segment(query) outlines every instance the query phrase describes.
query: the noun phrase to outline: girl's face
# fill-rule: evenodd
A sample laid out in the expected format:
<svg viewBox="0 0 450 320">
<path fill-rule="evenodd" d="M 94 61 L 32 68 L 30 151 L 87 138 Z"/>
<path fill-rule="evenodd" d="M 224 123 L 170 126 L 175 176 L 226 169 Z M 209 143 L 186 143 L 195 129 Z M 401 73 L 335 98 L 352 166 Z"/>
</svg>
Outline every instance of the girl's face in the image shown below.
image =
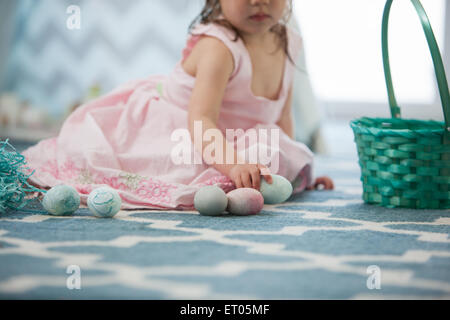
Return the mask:
<svg viewBox="0 0 450 320">
<path fill-rule="evenodd" d="M 242 32 L 250 34 L 254 34 L 267 32 L 272 27 L 277 24 L 284 14 L 287 0 L 220 0 L 221 7 L 223 16 L 235 27 Z"/>
</svg>

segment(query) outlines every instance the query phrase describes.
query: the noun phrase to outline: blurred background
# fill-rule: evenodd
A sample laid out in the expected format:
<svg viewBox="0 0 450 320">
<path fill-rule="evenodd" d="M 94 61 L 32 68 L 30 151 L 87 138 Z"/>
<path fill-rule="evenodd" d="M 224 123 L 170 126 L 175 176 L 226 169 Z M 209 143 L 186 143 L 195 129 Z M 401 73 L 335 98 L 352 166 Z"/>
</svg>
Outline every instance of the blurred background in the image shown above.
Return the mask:
<svg viewBox="0 0 450 320">
<path fill-rule="evenodd" d="M 198 0 L 0 0 L 0 109 L 0 137 L 32 142 L 56 135 L 62 122 L 72 110 L 81 104 L 107 92 L 126 81 L 154 74 L 169 74 L 179 60 L 186 41 L 188 26 L 199 13 L 204 1 Z M 390 117 L 381 57 L 381 21 L 385 0 L 294 0 L 294 10 L 291 24 L 303 35 L 304 51 L 298 63 L 304 71 L 297 74 L 293 107 L 296 125 L 296 139 L 307 144 L 316 151 L 326 153 L 336 145 L 333 140 L 343 137 L 335 131 L 350 135 L 348 124 L 350 120 L 363 116 Z M 396 0 L 393 4 L 390 35 L 391 58 L 394 86 L 405 118 L 435 119 L 442 120 L 443 116 L 430 56 L 419 20 L 409 0 Z M 448 0 L 421 0 L 431 21 L 448 73 L 450 69 L 450 4 Z M 73 17 L 80 17 L 77 24 Z"/>
</svg>

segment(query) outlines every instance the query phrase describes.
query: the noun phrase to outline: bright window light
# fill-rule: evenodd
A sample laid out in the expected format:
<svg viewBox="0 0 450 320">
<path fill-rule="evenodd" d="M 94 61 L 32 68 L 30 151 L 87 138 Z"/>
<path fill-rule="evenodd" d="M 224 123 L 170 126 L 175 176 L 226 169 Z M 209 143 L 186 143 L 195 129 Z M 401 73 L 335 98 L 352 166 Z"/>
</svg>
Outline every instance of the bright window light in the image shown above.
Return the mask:
<svg viewBox="0 0 450 320">
<path fill-rule="evenodd" d="M 381 34 L 382 14 L 386 0 L 294 0 L 294 12 L 300 24 L 304 41 L 309 72 L 316 92 L 320 99 L 326 101 L 385 102 L 387 96 L 383 69 L 381 47 Z M 420 21 L 414 8 L 409 0 L 395 0 L 391 10 L 389 39 L 392 74 L 398 100 L 403 103 L 419 103 L 430 104 L 435 101 L 437 90 L 432 61 Z M 445 24 L 445 0 L 421 0 L 430 20 L 443 55 Z"/>
</svg>

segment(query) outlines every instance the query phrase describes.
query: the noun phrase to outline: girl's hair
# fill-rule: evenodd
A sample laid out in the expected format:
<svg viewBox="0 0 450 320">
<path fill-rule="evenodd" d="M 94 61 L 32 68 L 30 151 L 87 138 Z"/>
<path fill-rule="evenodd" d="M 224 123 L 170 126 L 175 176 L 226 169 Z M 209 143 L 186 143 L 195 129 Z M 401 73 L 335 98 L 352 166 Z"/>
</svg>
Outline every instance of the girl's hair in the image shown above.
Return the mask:
<svg viewBox="0 0 450 320">
<path fill-rule="evenodd" d="M 224 19 L 220 19 L 218 18 L 222 12 L 221 13 L 221 9 L 220 0 L 205 0 L 205 4 L 201 12 L 194 20 L 190 25 L 188 30 L 189 34 L 195 26 L 200 23 L 201 24 L 215 23 L 219 25 L 223 26 L 235 32 L 235 39 L 232 41 L 236 41 L 242 38 L 238 29 L 234 27 L 231 23 Z M 288 50 L 289 46 L 288 40 L 287 29 L 286 25 L 288 22 L 292 14 L 292 0 L 287 0 L 288 5 L 287 6 L 286 12 L 282 20 L 282 23 L 279 22 L 269 30 L 271 32 L 277 35 L 279 42 L 279 47 L 283 48 L 285 53 L 289 59 L 291 63 L 295 65 L 295 63 L 292 58 Z"/>
</svg>

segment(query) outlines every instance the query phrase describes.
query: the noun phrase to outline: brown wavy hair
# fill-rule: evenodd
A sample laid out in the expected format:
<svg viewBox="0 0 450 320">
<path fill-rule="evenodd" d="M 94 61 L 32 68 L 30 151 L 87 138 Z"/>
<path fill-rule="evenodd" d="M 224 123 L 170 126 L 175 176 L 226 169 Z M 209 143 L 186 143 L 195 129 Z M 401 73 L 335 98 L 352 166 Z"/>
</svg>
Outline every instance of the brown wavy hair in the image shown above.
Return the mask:
<svg viewBox="0 0 450 320">
<path fill-rule="evenodd" d="M 238 29 L 225 19 L 220 19 L 218 18 L 222 12 L 220 2 L 220 0 L 205 0 L 205 4 L 201 12 L 193 21 L 190 25 L 188 30 L 189 34 L 197 24 L 202 24 L 215 23 L 222 26 L 227 28 L 235 33 L 235 39 L 232 40 L 235 42 L 239 39 L 243 39 Z M 286 55 L 291 63 L 295 66 L 295 63 L 292 58 L 288 50 L 289 46 L 288 38 L 287 29 L 286 25 L 290 18 L 292 14 L 292 0 L 288 0 L 287 10 L 283 18 L 281 23 L 279 22 L 269 30 L 278 36 L 279 46 L 275 52 L 281 47 L 283 48 Z"/>
</svg>

